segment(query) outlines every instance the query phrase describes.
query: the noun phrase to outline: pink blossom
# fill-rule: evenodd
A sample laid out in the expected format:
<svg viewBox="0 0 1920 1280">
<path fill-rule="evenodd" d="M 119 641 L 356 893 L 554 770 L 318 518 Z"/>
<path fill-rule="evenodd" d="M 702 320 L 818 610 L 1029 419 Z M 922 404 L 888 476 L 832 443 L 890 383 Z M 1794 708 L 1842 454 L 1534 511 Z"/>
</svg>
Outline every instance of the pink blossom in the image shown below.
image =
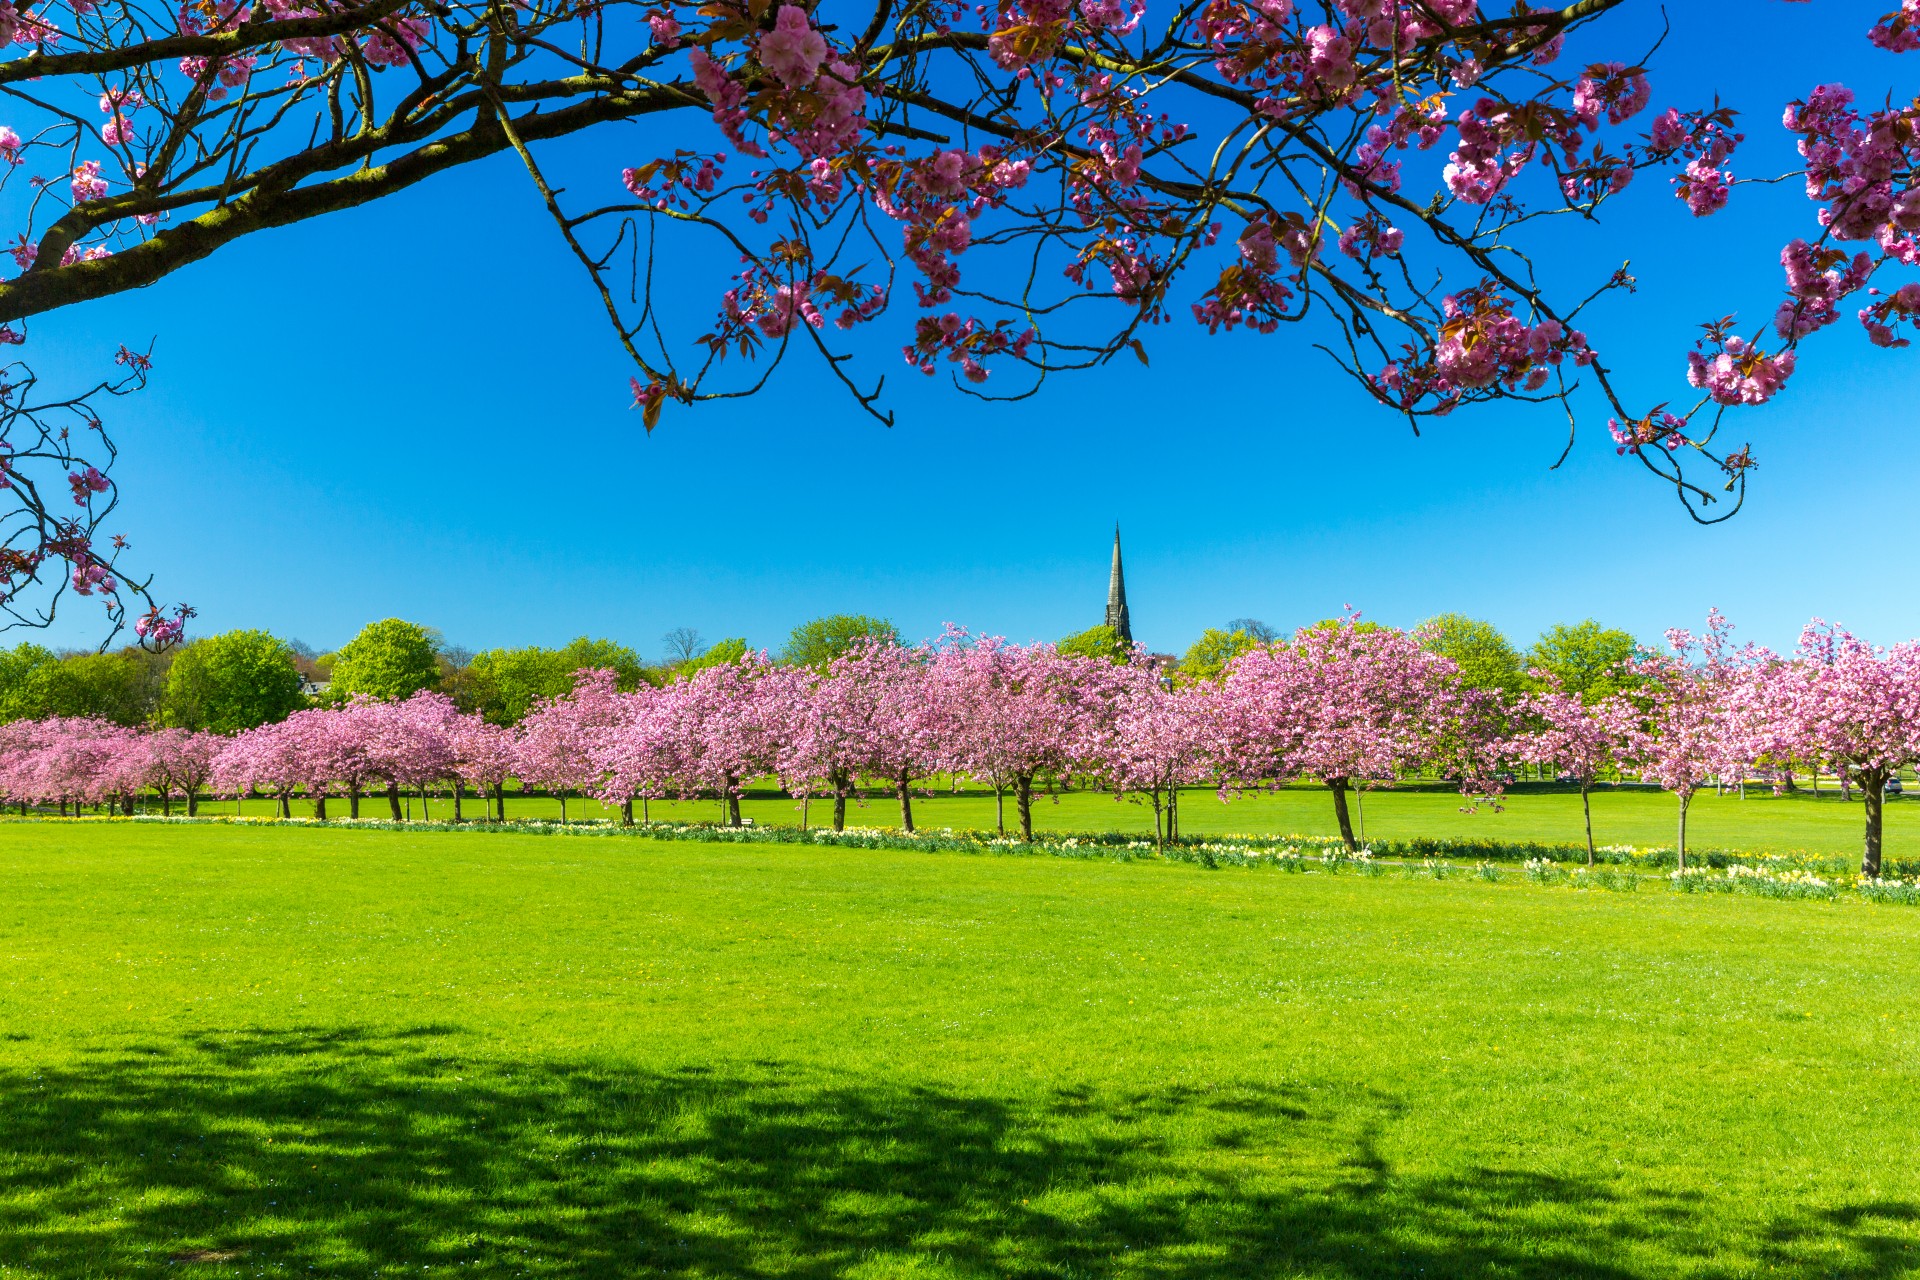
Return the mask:
<svg viewBox="0 0 1920 1280">
<path fill-rule="evenodd" d="M 80 506 L 86 506 L 92 494 L 106 492 L 110 487 L 110 483 L 104 475 L 94 467 L 88 466 L 69 474 L 68 479 L 74 504 Z"/>
<path fill-rule="evenodd" d="M 1893 326 L 1901 323 L 1920 328 L 1920 283 L 1909 282 L 1881 300 L 1861 309 L 1857 315 L 1873 344 L 1885 348 L 1900 348 L 1910 345 L 1910 338 L 1895 335 Z M 1872 290 L 1869 294 L 1877 294 L 1879 290 Z"/>
<path fill-rule="evenodd" d="M 777 12 L 775 29 L 760 39 L 759 54 L 761 64 L 789 87 L 798 87 L 811 81 L 828 53 L 826 41 L 812 26 L 805 10 L 795 5 L 781 5 Z"/>
<path fill-rule="evenodd" d="M 1651 89 L 1642 70 L 1616 62 L 1607 62 L 1591 65 L 1576 83 L 1573 96 L 1573 113 L 1589 128 L 1595 128 L 1603 111 L 1610 123 L 1620 125 L 1647 106 Z"/>
<path fill-rule="evenodd" d="M 79 204 L 104 197 L 108 191 L 107 182 L 101 178 L 99 161 L 82 161 L 73 169 L 70 184 L 74 200 Z"/>
<path fill-rule="evenodd" d="M 1728 199 L 1729 185 L 1726 175 L 1703 160 L 1695 160 L 1687 165 L 1682 178 L 1675 179 L 1675 189 L 1695 217 L 1708 216 L 1724 207 Z"/>
<path fill-rule="evenodd" d="M 1868 40 L 1876 46 L 1893 53 L 1905 53 L 1920 47 L 1920 0 L 1901 0 L 1900 9 L 1883 16 L 1868 33 Z"/>
<path fill-rule="evenodd" d="M 1794 370 L 1797 356 L 1791 350 L 1770 356 L 1736 335 L 1728 335 L 1712 348 L 1688 352 L 1688 380 L 1691 385 L 1705 390 L 1716 403 L 1728 405 L 1766 403 L 1782 388 Z"/>
</svg>

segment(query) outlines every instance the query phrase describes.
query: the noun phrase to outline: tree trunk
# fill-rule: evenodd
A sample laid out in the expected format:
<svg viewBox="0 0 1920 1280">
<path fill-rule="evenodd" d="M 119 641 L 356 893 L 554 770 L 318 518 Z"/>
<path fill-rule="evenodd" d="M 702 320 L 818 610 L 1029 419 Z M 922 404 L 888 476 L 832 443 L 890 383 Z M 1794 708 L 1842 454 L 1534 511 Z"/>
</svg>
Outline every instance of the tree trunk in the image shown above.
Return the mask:
<svg viewBox="0 0 1920 1280">
<path fill-rule="evenodd" d="M 1032 825 L 1032 792 L 1033 774 L 1028 773 L 1015 776 L 1017 813 L 1023 842 L 1031 843 L 1033 838 Z"/>
<path fill-rule="evenodd" d="M 1180 834 L 1179 821 L 1180 806 L 1179 801 L 1179 786 L 1170 776 L 1168 787 L 1166 824 L 1168 840 L 1177 840 Z"/>
<path fill-rule="evenodd" d="M 623 801 L 621 808 L 621 818 L 623 826 L 630 827 L 634 825 L 633 800 L 629 797 Z"/>
<path fill-rule="evenodd" d="M 1355 811 L 1357 831 L 1357 835 L 1360 842 L 1365 843 L 1364 810 L 1364 783 L 1354 789 Z"/>
<path fill-rule="evenodd" d="M 1156 785 L 1149 791 L 1153 813 L 1156 853 L 1164 852 L 1164 841 L 1162 820 L 1163 816 L 1162 794 L 1160 786 Z"/>
<path fill-rule="evenodd" d="M 403 816 L 400 795 L 397 783 L 389 781 L 386 793 L 390 805 L 391 819 L 396 822 L 403 821 Z"/>
<path fill-rule="evenodd" d="M 357 820 L 360 816 L 360 791 L 357 785 L 349 787 L 349 817 Z"/>
<path fill-rule="evenodd" d="M 1683 871 L 1687 869 L 1686 856 L 1686 839 L 1687 819 L 1691 796 L 1691 792 L 1678 793 L 1679 803 L 1677 847 L 1677 865 L 1679 870 Z"/>
<path fill-rule="evenodd" d="M 277 794 L 278 810 L 278 815 L 282 820 L 291 818 L 290 799 L 290 792 L 283 791 Z"/>
<path fill-rule="evenodd" d="M 1861 873 L 1863 877 L 1876 879 L 1881 875 L 1884 797 L 1887 775 L 1885 769 L 1862 770 L 1859 780 L 1864 802 L 1865 816 L 1863 855 Z"/>
<path fill-rule="evenodd" d="M 326 806 L 328 797 L 324 791 L 318 791 L 314 797 L 315 818 L 319 821 L 327 821 L 327 816 Z"/>
<path fill-rule="evenodd" d="M 1582 780 L 1581 789 L 1586 836 L 1587 854 L 1587 865 L 1592 868 L 1595 864 L 1595 848 L 1592 827 L 1590 805 L 1590 780 Z"/>
<path fill-rule="evenodd" d="M 847 806 L 847 780 L 843 777 L 834 777 L 830 779 L 834 787 L 833 820 L 833 831 L 838 832 L 844 831 Z"/>
<path fill-rule="evenodd" d="M 915 831 L 912 809 L 909 772 L 903 768 L 898 780 L 898 796 L 900 805 L 902 830 L 910 835 Z"/>
<path fill-rule="evenodd" d="M 644 796 L 641 799 L 642 808 L 641 813 L 641 821 L 643 825 L 650 825 L 649 806 L 649 798 Z"/>
<path fill-rule="evenodd" d="M 724 803 L 728 826 L 739 827 L 741 823 L 740 804 L 736 781 L 731 775 L 726 775 L 725 783 Z"/>
<path fill-rule="evenodd" d="M 453 821 L 458 823 L 463 821 L 462 807 L 463 791 L 463 780 L 456 778 L 453 784 L 452 798 L 453 802 Z"/>
<path fill-rule="evenodd" d="M 566 802 L 567 798 L 566 791 L 563 789 L 557 793 L 559 802 L 560 814 L 560 821 L 562 825 L 566 825 L 568 821 L 567 815 Z"/>
<path fill-rule="evenodd" d="M 995 786 L 996 810 L 996 819 L 999 837 L 1004 839 L 1006 832 L 1004 816 L 1004 795 L 1002 786 L 997 780 Z"/>
<path fill-rule="evenodd" d="M 198 794 L 196 787 L 187 787 L 186 796 L 187 816 L 192 817 L 197 816 Z"/>
<path fill-rule="evenodd" d="M 1358 845 L 1355 837 L 1347 800 L 1348 781 L 1345 777 L 1325 779 L 1325 783 L 1332 792 L 1336 817 L 1341 837 L 1349 852 L 1357 851 Z"/>
<path fill-rule="evenodd" d="M 495 786 L 496 816 L 497 821 L 504 823 L 506 819 L 505 812 L 504 779 Z"/>
<path fill-rule="evenodd" d="M 167 789 L 161 788 L 159 795 L 163 817 L 171 817 L 170 804 L 171 800 L 170 793 Z"/>
</svg>

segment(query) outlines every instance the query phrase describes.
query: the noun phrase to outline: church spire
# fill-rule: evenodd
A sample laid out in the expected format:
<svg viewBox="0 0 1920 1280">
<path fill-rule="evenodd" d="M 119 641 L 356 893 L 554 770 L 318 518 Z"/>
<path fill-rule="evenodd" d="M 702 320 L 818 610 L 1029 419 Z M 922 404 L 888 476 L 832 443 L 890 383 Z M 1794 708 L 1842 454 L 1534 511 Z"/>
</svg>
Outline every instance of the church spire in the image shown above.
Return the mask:
<svg viewBox="0 0 1920 1280">
<path fill-rule="evenodd" d="M 1130 647 L 1133 642 L 1125 591 L 1119 526 L 1116 522 L 1108 600 L 1104 625 L 1112 628 L 1121 643 Z"/>
</svg>

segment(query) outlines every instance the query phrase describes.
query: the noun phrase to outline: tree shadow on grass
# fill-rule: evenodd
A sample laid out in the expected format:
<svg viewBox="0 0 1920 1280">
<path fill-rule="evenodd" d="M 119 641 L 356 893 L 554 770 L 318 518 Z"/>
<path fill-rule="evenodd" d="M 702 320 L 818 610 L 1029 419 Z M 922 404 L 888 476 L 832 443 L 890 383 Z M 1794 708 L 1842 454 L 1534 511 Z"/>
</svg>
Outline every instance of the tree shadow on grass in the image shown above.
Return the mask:
<svg viewBox="0 0 1920 1280">
<path fill-rule="evenodd" d="M 454 1052 L 457 1032 L 425 1027 L 407 1035 L 328 1032 L 234 1035 L 120 1051 L 55 1071 L 0 1068 L 0 1267 L 48 1277 L 146 1274 L 652 1276 L 683 1280 L 758 1277 L 1150 1277 L 1154 1280 L 1241 1280 L 1246 1277 L 1561 1277 L 1594 1280 L 1689 1273 L 1711 1278 L 1769 1265 L 1778 1273 L 1878 1277 L 1907 1273 L 1910 1204 L 1856 1205 L 1821 1218 L 1775 1221 L 1737 1253 L 1688 1193 L 1628 1197 L 1613 1188 L 1517 1170 L 1481 1169 L 1449 1177 L 1397 1175 L 1375 1149 L 1375 1133 L 1394 1115 L 1391 1098 L 1337 1106 L 1273 1089 L 1152 1087 L 1119 1096 L 1079 1089 L 1019 1100 L 824 1075 L 780 1064 L 650 1073 L 601 1064 L 497 1061 Z"/>
</svg>

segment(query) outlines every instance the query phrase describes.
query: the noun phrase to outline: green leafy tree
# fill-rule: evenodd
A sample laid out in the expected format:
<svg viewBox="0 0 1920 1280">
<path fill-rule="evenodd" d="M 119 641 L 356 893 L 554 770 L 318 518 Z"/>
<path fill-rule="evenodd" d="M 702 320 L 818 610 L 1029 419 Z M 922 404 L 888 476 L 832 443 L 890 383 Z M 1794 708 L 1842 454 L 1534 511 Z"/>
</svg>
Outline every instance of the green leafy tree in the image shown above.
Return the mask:
<svg viewBox="0 0 1920 1280">
<path fill-rule="evenodd" d="M 1461 681 L 1469 687 L 1512 694 L 1524 687 L 1525 677 L 1519 653 L 1499 629 L 1490 623 L 1457 613 L 1445 613 L 1429 620 L 1421 626 L 1423 647 L 1453 661 L 1458 668 Z"/>
<path fill-rule="evenodd" d="M 1642 651 L 1634 637 L 1622 630 L 1601 627 L 1597 621 L 1588 619 L 1576 624 L 1559 624 L 1544 632 L 1528 651 L 1525 662 L 1529 668 L 1537 668 L 1558 679 L 1562 687 L 1590 702 L 1621 690 L 1625 675 L 1624 666 Z"/>
<path fill-rule="evenodd" d="M 1125 664 L 1131 657 L 1130 648 L 1122 642 L 1113 627 L 1102 624 L 1065 637 L 1056 646 L 1058 652 L 1067 656 L 1103 659 L 1118 664 Z"/>
<path fill-rule="evenodd" d="M 0 649 L 0 723 L 36 717 L 41 713 L 35 701 L 39 684 L 37 674 L 41 668 L 56 665 L 59 660 L 51 650 L 30 642 L 24 642 L 10 649 Z"/>
<path fill-rule="evenodd" d="M 1188 681 L 1219 680 L 1229 663 L 1235 658 L 1257 647 L 1262 642 L 1245 628 L 1207 628 L 1187 650 L 1180 663 L 1180 675 Z"/>
<path fill-rule="evenodd" d="M 898 629 L 887 620 L 860 614 L 835 614 L 809 621 L 793 628 L 782 654 L 782 660 L 792 665 L 823 666 L 847 651 L 859 639 L 868 638 L 899 643 Z"/>
<path fill-rule="evenodd" d="M 442 674 L 432 637 L 424 627 L 400 619 L 392 618 L 368 624 L 353 640 L 339 651 L 331 670 L 329 697 L 339 701 L 362 693 L 381 700 L 401 700 L 439 683 Z"/>
<path fill-rule="evenodd" d="M 178 652 L 169 671 L 160 705 L 160 718 L 166 725 L 192 730 L 232 733 L 281 720 L 307 704 L 293 647 L 265 631 L 241 629 L 222 633 L 191 642 Z"/>
<path fill-rule="evenodd" d="M 23 714 L 29 717 L 93 717 L 131 726 L 148 722 L 155 707 L 145 663 L 126 652 L 72 654 L 31 668 L 18 695 Z"/>
<path fill-rule="evenodd" d="M 700 671 L 708 668 L 742 661 L 748 651 L 747 641 L 743 638 L 727 638 L 706 648 L 697 656 L 674 665 L 671 670 L 671 678 L 677 681 L 691 678 Z"/>
<path fill-rule="evenodd" d="M 563 665 L 569 674 L 591 668 L 609 669 L 615 673 L 618 689 L 631 692 L 646 680 L 646 665 L 632 648 L 607 639 L 592 639 L 584 636 L 575 639 L 558 651 Z"/>
<path fill-rule="evenodd" d="M 579 637 L 558 650 L 534 646 L 486 651 L 478 654 L 454 677 L 456 701 L 480 711 L 489 721 L 505 725 L 519 722 L 539 698 L 564 696 L 573 690 L 577 672 L 591 668 L 613 669 L 619 689 L 630 692 L 646 679 L 646 668 L 632 649 L 610 640 Z"/>
</svg>

